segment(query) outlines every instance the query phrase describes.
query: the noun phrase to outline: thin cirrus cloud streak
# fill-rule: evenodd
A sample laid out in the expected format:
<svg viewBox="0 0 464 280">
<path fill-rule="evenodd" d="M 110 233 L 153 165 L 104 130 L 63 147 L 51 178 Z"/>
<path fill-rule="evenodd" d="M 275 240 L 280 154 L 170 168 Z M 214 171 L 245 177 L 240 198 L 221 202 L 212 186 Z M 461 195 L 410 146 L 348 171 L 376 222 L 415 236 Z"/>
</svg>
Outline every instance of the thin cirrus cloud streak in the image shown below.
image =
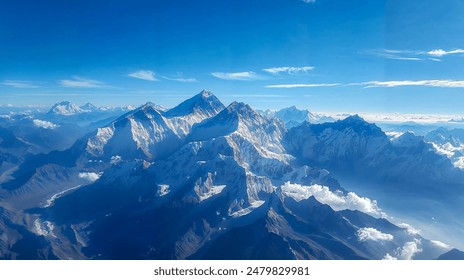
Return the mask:
<svg viewBox="0 0 464 280">
<path fill-rule="evenodd" d="M 424 58 L 414 57 L 419 54 L 417 53 L 412 51 L 402 50 L 390 50 L 386 49 L 388 50 L 373 50 L 365 51 L 364 53 L 366 54 L 384 58 L 388 59 L 399 60 L 420 61 L 425 60 Z"/>
<path fill-rule="evenodd" d="M 377 87 L 391 87 L 412 86 L 438 87 L 445 88 L 464 88 L 464 81 L 462 80 L 420 80 L 416 81 L 408 80 L 404 80 L 400 81 L 372 81 L 363 83 L 353 84 L 356 85 L 365 85 L 366 88 Z"/>
<path fill-rule="evenodd" d="M 428 55 L 440 57 L 447 55 L 458 54 L 462 54 L 464 53 L 464 49 L 457 49 L 449 51 L 448 51 L 441 49 L 437 49 L 427 52 Z"/>
<path fill-rule="evenodd" d="M 365 88 L 373 88 L 384 87 L 389 88 L 409 86 L 437 87 L 444 88 L 464 88 L 464 80 L 419 80 L 415 81 L 411 80 L 400 80 L 396 81 L 372 81 L 357 83 L 353 83 L 343 84 L 339 83 L 305 84 L 288 84 L 268 85 L 264 88 L 284 88 L 288 89 L 295 88 L 302 88 L 325 87 L 334 87 L 357 86 L 362 86 Z"/>
<path fill-rule="evenodd" d="M 228 72 L 230 73 L 224 72 L 212 72 L 211 75 L 219 79 L 226 80 L 250 81 L 258 80 L 262 80 L 263 78 L 252 71 L 245 71 L 243 72 Z"/>
<path fill-rule="evenodd" d="M 30 81 L 9 80 L 6 80 L 1 83 L 2 85 L 11 87 L 16 88 L 21 88 L 25 89 L 30 88 L 39 88 L 39 86 Z"/>
<path fill-rule="evenodd" d="M 161 76 L 162 78 L 166 80 L 180 82 L 185 83 L 189 83 L 198 82 L 198 80 L 194 78 L 186 78 L 181 75 L 175 77 L 165 76 Z"/>
<path fill-rule="evenodd" d="M 156 81 L 158 80 L 156 77 L 154 72 L 149 70 L 140 70 L 132 73 L 130 73 L 126 76 L 133 78 L 149 81 Z"/>
<path fill-rule="evenodd" d="M 95 80 L 83 78 L 81 77 L 75 76 L 71 79 L 66 79 L 59 82 L 60 86 L 64 87 L 77 88 L 108 88 L 110 87 L 103 82 Z"/>
<path fill-rule="evenodd" d="M 309 72 L 310 71 L 314 70 L 315 67 L 311 66 L 305 66 L 303 67 L 276 67 L 263 69 L 264 72 L 267 72 L 274 75 L 284 73 L 292 75 Z"/>
<path fill-rule="evenodd" d="M 343 84 L 336 83 L 326 84 L 328 83 L 323 83 L 321 84 L 286 84 L 268 85 L 264 87 L 269 88 L 304 88 L 323 87 L 331 87 L 340 86 Z"/>
<path fill-rule="evenodd" d="M 365 54 L 372 55 L 388 59 L 400 60 L 421 61 L 427 60 L 438 61 L 442 61 L 439 58 L 446 56 L 461 54 L 464 54 L 464 49 L 456 49 L 452 50 L 436 49 L 428 51 L 406 50 L 391 50 L 388 49 L 384 50 L 369 50 L 364 52 Z"/>
</svg>

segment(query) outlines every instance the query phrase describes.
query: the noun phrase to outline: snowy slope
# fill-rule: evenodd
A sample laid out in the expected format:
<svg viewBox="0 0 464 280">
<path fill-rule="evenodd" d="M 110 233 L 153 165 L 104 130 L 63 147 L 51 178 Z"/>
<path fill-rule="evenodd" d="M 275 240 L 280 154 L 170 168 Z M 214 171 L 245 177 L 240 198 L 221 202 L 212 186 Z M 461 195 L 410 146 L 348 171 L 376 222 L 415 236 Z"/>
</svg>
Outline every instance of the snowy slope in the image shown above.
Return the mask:
<svg viewBox="0 0 464 280">
<path fill-rule="evenodd" d="M 388 179 L 400 181 L 404 180 L 418 182 L 422 180 L 440 180 L 456 182 L 457 178 L 462 178 L 462 173 L 455 169 L 448 159 L 436 152 L 433 146 L 425 142 L 423 138 L 408 132 L 391 140 L 381 129 L 374 124 L 368 123 L 356 115 L 333 123 L 315 124 L 304 124 L 290 130 L 285 139 L 286 146 L 293 155 L 315 165 L 347 173 L 354 172 L 360 176 L 370 177 L 374 174 L 377 179 Z"/>
<path fill-rule="evenodd" d="M 89 103 L 88 103 L 82 107 L 80 107 L 77 105 L 71 102 L 67 101 L 63 101 L 54 105 L 49 111 L 48 114 L 53 115 L 51 114 L 68 116 L 82 113 L 91 111 L 91 109 L 95 109 L 97 108 Z"/>
<path fill-rule="evenodd" d="M 438 153 L 442 154 L 448 157 L 453 163 L 457 167 L 464 170 L 464 129 L 453 129 L 439 128 L 430 132 L 425 136 L 426 141 L 432 144 Z"/>
<path fill-rule="evenodd" d="M 314 123 L 321 123 L 334 121 L 336 120 L 332 118 L 321 114 L 317 114 L 313 113 L 308 110 L 301 110 L 294 106 L 286 108 L 277 111 L 265 110 L 267 111 L 262 111 L 263 115 L 270 117 L 274 117 L 279 119 L 283 121 L 288 128 L 294 127 L 299 125 L 305 122 Z"/>
</svg>

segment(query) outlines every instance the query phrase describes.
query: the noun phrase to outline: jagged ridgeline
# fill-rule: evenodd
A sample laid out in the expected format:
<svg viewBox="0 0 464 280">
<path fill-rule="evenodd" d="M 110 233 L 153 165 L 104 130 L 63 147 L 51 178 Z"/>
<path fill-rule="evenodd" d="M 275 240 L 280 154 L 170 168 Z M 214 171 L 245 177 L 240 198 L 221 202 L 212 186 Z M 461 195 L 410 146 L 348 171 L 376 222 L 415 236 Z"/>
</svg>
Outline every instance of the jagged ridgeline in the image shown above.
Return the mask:
<svg viewBox="0 0 464 280">
<path fill-rule="evenodd" d="M 211 92 L 204 91 L 168 110 L 150 103 L 112 118 L 101 119 L 97 128 L 89 130 L 68 148 L 44 153 L 30 154 L 26 157 L 2 152 L 10 167 L 8 176 L 2 176 L 0 196 L 0 258 L 7 259 L 384 259 L 428 259 L 449 258 L 461 255 L 449 245 L 422 237 L 413 227 L 393 221 L 376 201 L 357 194 L 339 182 L 334 174 L 351 174 L 353 179 L 365 178 L 385 187 L 395 183 L 405 182 L 415 188 L 414 182 L 454 183 L 464 181 L 463 174 L 447 157 L 434 152 L 422 138 L 406 134 L 394 141 L 390 140 L 381 129 L 357 116 L 338 121 L 299 111 L 294 106 L 281 113 L 259 113 L 245 103 L 234 102 L 226 107 Z M 77 106 L 64 102 L 53 107 L 46 115 L 74 116 L 99 111 L 92 105 Z M 10 133 L 3 133 L 1 145 L 13 145 L 19 150 L 28 145 Z M 435 193 L 441 190 L 426 185 L 428 192 Z"/>
</svg>

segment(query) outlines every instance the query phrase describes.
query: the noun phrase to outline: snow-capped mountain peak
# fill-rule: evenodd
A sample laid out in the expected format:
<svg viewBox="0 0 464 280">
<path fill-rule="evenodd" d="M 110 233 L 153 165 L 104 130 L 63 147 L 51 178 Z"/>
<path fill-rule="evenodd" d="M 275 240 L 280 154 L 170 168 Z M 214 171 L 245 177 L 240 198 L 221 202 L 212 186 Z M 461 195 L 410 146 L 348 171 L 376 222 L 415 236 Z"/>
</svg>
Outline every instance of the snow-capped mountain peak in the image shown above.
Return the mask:
<svg viewBox="0 0 464 280">
<path fill-rule="evenodd" d="M 285 122 L 288 126 L 293 126 L 292 123 L 299 124 L 299 123 L 308 122 L 312 123 L 316 122 L 317 119 L 315 115 L 313 115 L 310 111 L 306 110 L 302 110 L 298 109 L 295 105 L 290 107 L 286 108 L 280 110 L 276 112 L 274 116 L 280 119 Z"/>
<path fill-rule="evenodd" d="M 423 137 L 417 136 L 412 132 L 408 131 L 397 137 L 392 139 L 391 141 L 395 146 L 400 147 L 412 147 L 417 146 L 425 144 L 424 143 Z"/>
<path fill-rule="evenodd" d="M 209 91 L 203 90 L 203 91 L 189 99 L 186 100 L 175 107 L 167 111 L 165 115 L 168 117 L 177 117 L 189 115 L 194 113 L 199 114 L 205 117 L 210 117 L 216 114 L 225 108 L 218 98 Z"/>
<path fill-rule="evenodd" d="M 82 106 L 80 106 L 81 109 L 87 112 L 91 112 L 99 110 L 99 108 L 98 108 L 92 104 L 91 103 L 87 103 Z"/>
<path fill-rule="evenodd" d="M 164 113 L 158 106 L 150 102 L 122 116 L 108 126 L 100 129 L 87 142 L 87 151 L 91 154 L 99 157 L 105 155 L 104 151 L 108 151 L 107 157 L 116 155 L 137 157 L 150 160 L 166 156 L 179 147 L 190 132 L 193 125 L 201 122 L 206 119 L 214 116 L 225 107 L 211 92 L 203 91 Z"/>
<path fill-rule="evenodd" d="M 100 111 L 100 109 L 92 104 L 91 103 L 87 103 L 83 106 L 79 106 L 71 102 L 67 101 L 61 101 L 63 102 L 56 103 L 48 112 L 49 116 L 50 115 L 73 116 L 74 115 L 85 113 L 95 112 Z"/>
<path fill-rule="evenodd" d="M 73 103 L 68 101 L 64 101 L 54 105 L 49 111 L 48 114 L 62 115 L 67 116 L 73 115 L 85 112 L 85 110 Z"/>
</svg>

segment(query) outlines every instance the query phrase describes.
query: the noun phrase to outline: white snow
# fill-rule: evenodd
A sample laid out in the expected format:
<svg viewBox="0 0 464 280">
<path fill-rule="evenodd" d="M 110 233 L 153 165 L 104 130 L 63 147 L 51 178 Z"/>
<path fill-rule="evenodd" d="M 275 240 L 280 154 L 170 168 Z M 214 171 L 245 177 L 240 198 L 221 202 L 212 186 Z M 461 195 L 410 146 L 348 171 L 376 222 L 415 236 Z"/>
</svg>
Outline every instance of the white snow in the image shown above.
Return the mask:
<svg viewBox="0 0 464 280">
<path fill-rule="evenodd" d="M 265 201 L 264 201 L 258 200 L 260 201 L 255 201 L 249 204 L 252 204 L 248 207 L 237 211 L 229 214 L 230 217 L 236 218 L 247 215 L 253 211 L 255 209 L 259 207 L 265 203 Z"/>
<path fill-rule="evenodd" d="M 99 156 L 103 154 L 104 148 L 104 147 L 109 140 L 113 137 L 114 133 L 114 127 L 110 126 L 111 127 L 98 128 L 97 130 L 97 134 L 93 137 L 89 138 L 87 142 L 87 146 L 86 151 L 95 156 Z"/>
<path fill-rule="evenodd" d="M 390 241 L 394 239 L 393 235 L 385 233 L 383 233 L 380 231 L 374 228 L 370 227 L 366 227 L 364 228 L 360 228 L 357 232 L 358 239 L 361 241 L 369 241 L 367 240 L 376 241 Z"/>
<path fill-rule="evenodd" d="M 50 207 L 56 199 L 60 197 L 64 194 L 70 191 L 80 188 L 83 185 L 80 185 L 66 189 L 51 196 L 46 202 L 44 206 L 44 208 Z"/>
<path fill-rule="evenodd" d="M 364 119 L 369 122 L 375 122 L 373 123 L 381 122 L 400 123 L 411 122 L 427 124 L 440 123 L 446 123 L 459 122 L 464 119 L 462 115 L 452 115 L 430 114 L 412 114 L 390 113 L 369 113 L 355 112 L 357 113 L 349 112 L 339 112 L 335 113 L 331 112 L 320 112 L 314 114 L 319 114 L 329 116 L 335 119 L 343 119 L 350 115 L 358 114 Z"/>
<path fill-rule="evenodd" d="M 211 186 L 210 190 L 208 192 L 204 193 L 203 193 L 199 196 L 200 202 L 205 200 L 213 196 L 221 193 L 226 186 L 227 185 L 219 185 L 217 186 Z"/>
<path fill-rule="evenodd" d="M 390 140 L 400 137 L 403 133 L 404 132 L 399 132 L 391 131 L 389 132 L 385 132 L 385 133 L 389 138 Z"/>
<path fill-rule="evenodd" d="M 34 119 L 33 122 L 34 126 L 41 128 L 48 129 L 54 129 L 59 127 L 60 126 L 51 122 L 38 119 Z"/>
<path fill-rule="evenodd" d="M 452 157 L 454 154 L 456 150 L 458 150 L 459 149 L 453 147 L 451 148 L 445 145 L 439 145 L 433 142 L 430 142 L 435 149 L 438 154 L 444 155 L 448 157 Z"/>
<path fill-rule="evenodd" d="M 65 101 L 54 105 L 50 110 L 50 113 L 53 113 L 58 115 L 69 116 L 81 113 L 88 112 L 90 111 L 86 110 L 85 110 L 73 103 Z"/>
<path fill-rule="evenodd" d="M 49 221 L 43 221 L 43 223 L 40 219 L 36 219 L 34 222 L 34 231 L 37 235 L 42 236 L 46 236 L 57 237 L 53 234 L 54 224 Z"/>
</svg>

